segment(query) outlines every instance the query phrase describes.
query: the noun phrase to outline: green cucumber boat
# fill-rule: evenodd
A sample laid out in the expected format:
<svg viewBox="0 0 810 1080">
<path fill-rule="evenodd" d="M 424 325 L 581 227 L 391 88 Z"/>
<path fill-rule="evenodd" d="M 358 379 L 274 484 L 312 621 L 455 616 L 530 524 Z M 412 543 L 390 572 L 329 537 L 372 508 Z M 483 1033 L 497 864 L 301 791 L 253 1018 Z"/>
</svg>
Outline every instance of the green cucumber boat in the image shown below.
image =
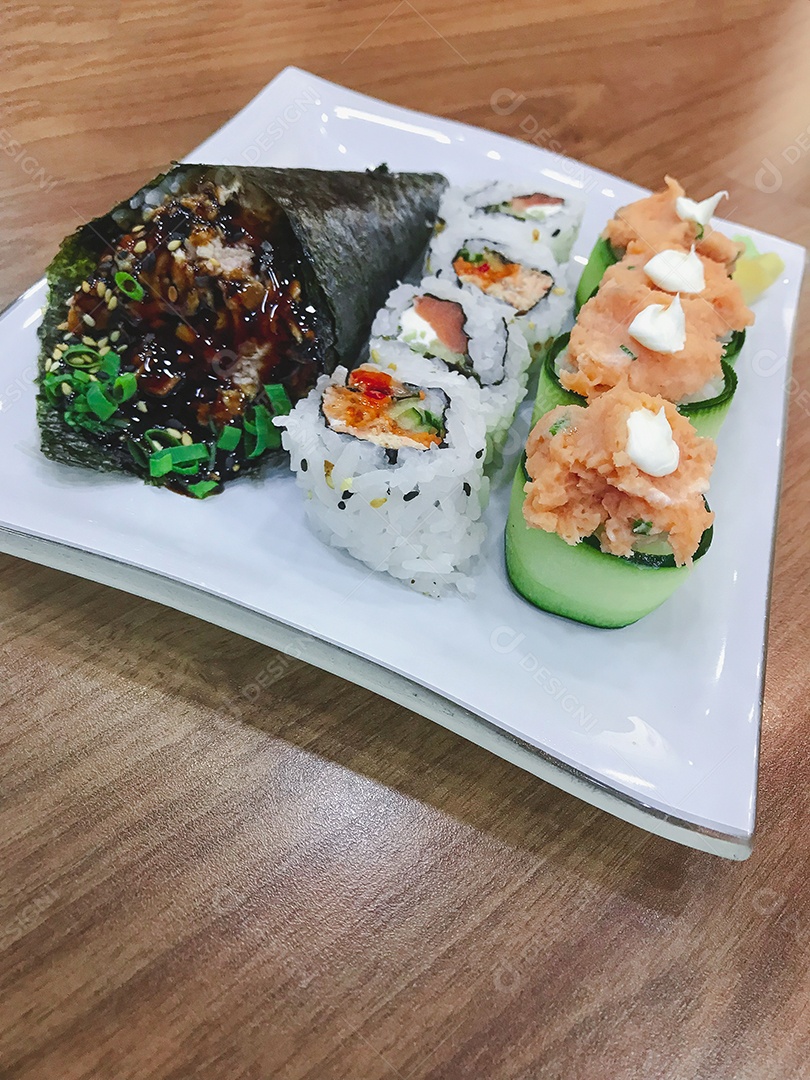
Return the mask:
<svg viewBox="0 0 810 1080">
<path fill-rule="evenodd" d="M 690 573 L 690 566 L 677 566 L 671 553 L 667 554 L 662 545 L 649 545 L 649 550 L 637 552 L 630 558 L 603 553 L 596 538 L 591 537 L 572 546 L 555 534 L 528 526 L 523 516 L 524 486 L 528 479 L 523 458 L 514 478 L 505 535 L 505 549 L 507 573 L 516 591 L 538 608 L 575 621 L 600 628 L 620 628 L 636 622 L 666 601 Z M 692 560 L 696 563 L 706 552 L 711 544 L 713 529 L 708 527 Z"/>
</svg>

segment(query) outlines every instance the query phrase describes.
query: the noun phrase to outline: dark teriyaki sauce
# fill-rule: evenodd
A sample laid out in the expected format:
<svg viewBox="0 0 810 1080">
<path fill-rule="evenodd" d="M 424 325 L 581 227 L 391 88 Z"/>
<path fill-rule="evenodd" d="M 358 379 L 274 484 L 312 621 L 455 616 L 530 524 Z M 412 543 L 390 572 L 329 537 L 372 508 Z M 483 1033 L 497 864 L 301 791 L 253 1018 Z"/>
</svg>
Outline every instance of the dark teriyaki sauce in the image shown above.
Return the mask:
<svg viewBox="0 0 810 1080">
<path fill-rule="evenodd" d="M 254 463 L 247 456 L 244 437 L 235 450 L 215 449 L 216 439 L 226 425 L 240 425 L 257 401 L 267 404 L 263 386 L 281 383 L 293 403 L 309 391 L 325 367 L 325 340 L 309 269 L 289 223 L 280 211 L 255 212 L 232 194 L 220 205 L 213 185 L 205 181 L 193 191 L 172 196 L 147 220 L 116 238 L 101 257 L 96 270 L 74 294 L 68 313 L 66 342 L 103 343 L 121 357 L 121 370 L 136 373 L 138 393 L 120 406 L 117 416 L 128 421 L 125 428 L 92 437 L 116 449 L 131 441 L 150 452 L 146 431 L 165 428 L 181 434 L 184 442 L 207 443 L 214 456 L 191 478 L 167 475 L 161 482 L 183 492 L 189 484 L 210 478 L 223 483 Z M 121 273 L 132 276 L 123 282 L 136 297 L 127 296 L 115 279 Z"/>
</svg>

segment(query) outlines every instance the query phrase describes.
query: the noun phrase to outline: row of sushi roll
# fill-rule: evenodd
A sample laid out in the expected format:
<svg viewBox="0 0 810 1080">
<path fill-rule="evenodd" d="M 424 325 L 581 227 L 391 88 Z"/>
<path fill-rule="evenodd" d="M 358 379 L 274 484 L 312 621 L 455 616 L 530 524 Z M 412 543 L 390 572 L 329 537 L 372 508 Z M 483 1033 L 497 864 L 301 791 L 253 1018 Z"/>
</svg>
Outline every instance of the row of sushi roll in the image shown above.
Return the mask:
<svg viewBox="0 0 810 1080">
<path fill-rule="evenodd" d="M 526 453 L 516 473 L 506 531 L 507 570 L 515 589 L 539 608 L 600 627 L 624 627 L 652 611 L 669 596 L 710 546 L 714 516 L 705 499 L 717 450 L 715 439 L 738 385 L 733 365 L 753 318 L 735 274 L 746 245 L 712 228 L 711 221 L 724 191 L 696 203 L 676 181 L 667 176 L 664 190 L 620 209 L 604 229 L 581 276 L 577 292 L 578 312 L 575 326 L 549 349 L 541 373 Z"/>
<path fill-rule="evenodd" d="M 471 591 L 470 569 L 486 535 L 481 515 L 488 498 L 490 474 L 526 390 L 532 361 L 559 333 L 573 314 L 574 292 L 568 259 L 584 210 L 579 201 L 499 182 L 476 190 L 451 188 L 444 192 L 420 283 L 395 287 L 373 322 L 367 362 L 350 372 L 343 368 L 320 379 L 314 392 L 287 416 L 276 418 L 314 529 L 326 542 L 430 595 Z"/>
</svg>

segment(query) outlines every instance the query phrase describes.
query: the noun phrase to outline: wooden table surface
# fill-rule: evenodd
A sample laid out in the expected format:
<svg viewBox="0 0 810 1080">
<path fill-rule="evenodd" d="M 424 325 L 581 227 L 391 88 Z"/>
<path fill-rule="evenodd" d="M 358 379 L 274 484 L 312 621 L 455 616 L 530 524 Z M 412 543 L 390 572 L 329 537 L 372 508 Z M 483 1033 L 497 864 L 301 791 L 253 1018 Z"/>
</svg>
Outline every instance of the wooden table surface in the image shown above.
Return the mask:
<svg viewBox="0 0 810 1080">
<path fill-rule="evenodd" d="M 810 360 L 806 303 L 798 337 L 774 585 L 763 734 L 758 836 L 753 857 L 741 866 L 680 848 L 597 812 L 420 718 L 329 675 L 159 606 L 6 557 L 0 559 L 2 742 L 0 802 L 0 1076 L 5 1080 L 188 1080 L 377 1080 L 715 1078 L 758 1080 L 810 1077 L 810 913 L 808 580 Z M 87 0 L 83 3 L 4 1 L 0 14 L 1 307 L 39 276 L 64 233 L 104 210 L 210 134 L 288 63 L 394 102 L 526 138 L 552 139 L 563 152 L 651 187 L 667 169 L 701 195 L 727 186 L 734 218 L 810 245 L 810 3 L 767 0 L 561 1 L 301 0 L 292 6 L 245 0 Z M 520 103 L 510 112 L 492 107 L 493 94 L 508 89 Z"/>
</svg>

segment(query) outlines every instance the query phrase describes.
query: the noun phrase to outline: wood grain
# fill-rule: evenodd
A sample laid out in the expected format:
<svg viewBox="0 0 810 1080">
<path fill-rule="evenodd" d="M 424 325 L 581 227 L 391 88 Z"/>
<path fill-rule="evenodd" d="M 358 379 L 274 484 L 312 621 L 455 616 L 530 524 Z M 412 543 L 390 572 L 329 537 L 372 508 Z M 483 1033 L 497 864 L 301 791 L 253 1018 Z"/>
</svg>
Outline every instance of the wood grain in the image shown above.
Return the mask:
<svg viewBox="0 0 810 1080">
<path fill-rule="evenodd" d="M 733 865 L 679 848 L 594 811 L 404 710 L 330 676 L 169 610 L 7 558 L 1 558 L 0 731 L 0 1076 L 5 1080 L 271 1080 L 377 1079 L 772 1080 L 810 1076 L 810 874 L 808 726 L 810 367 L 806 303 L 799 330 L 771 618 L 757 847 L 748 864 Z M 38 277 L 62 236 L 200 142 L 289 63 L 395 102 L 550 144 L 577 158 L 652 186 L 666 169 L 700 192 L 729 187 L 732 217 L 810 244 L 809 70 L 810 6 L 806 2 L 586 0 L 580 3 L 306 0 L 285 7 L 240 0 L 40 3 L 6 0 L 0 13 L 1 304 Z M 523 98 L 511 112 L 494 110 L 491 97 L 501 89 Z M 782 173 L 775 190 L 761 172 L 766 158 Z"/>
</svg>

